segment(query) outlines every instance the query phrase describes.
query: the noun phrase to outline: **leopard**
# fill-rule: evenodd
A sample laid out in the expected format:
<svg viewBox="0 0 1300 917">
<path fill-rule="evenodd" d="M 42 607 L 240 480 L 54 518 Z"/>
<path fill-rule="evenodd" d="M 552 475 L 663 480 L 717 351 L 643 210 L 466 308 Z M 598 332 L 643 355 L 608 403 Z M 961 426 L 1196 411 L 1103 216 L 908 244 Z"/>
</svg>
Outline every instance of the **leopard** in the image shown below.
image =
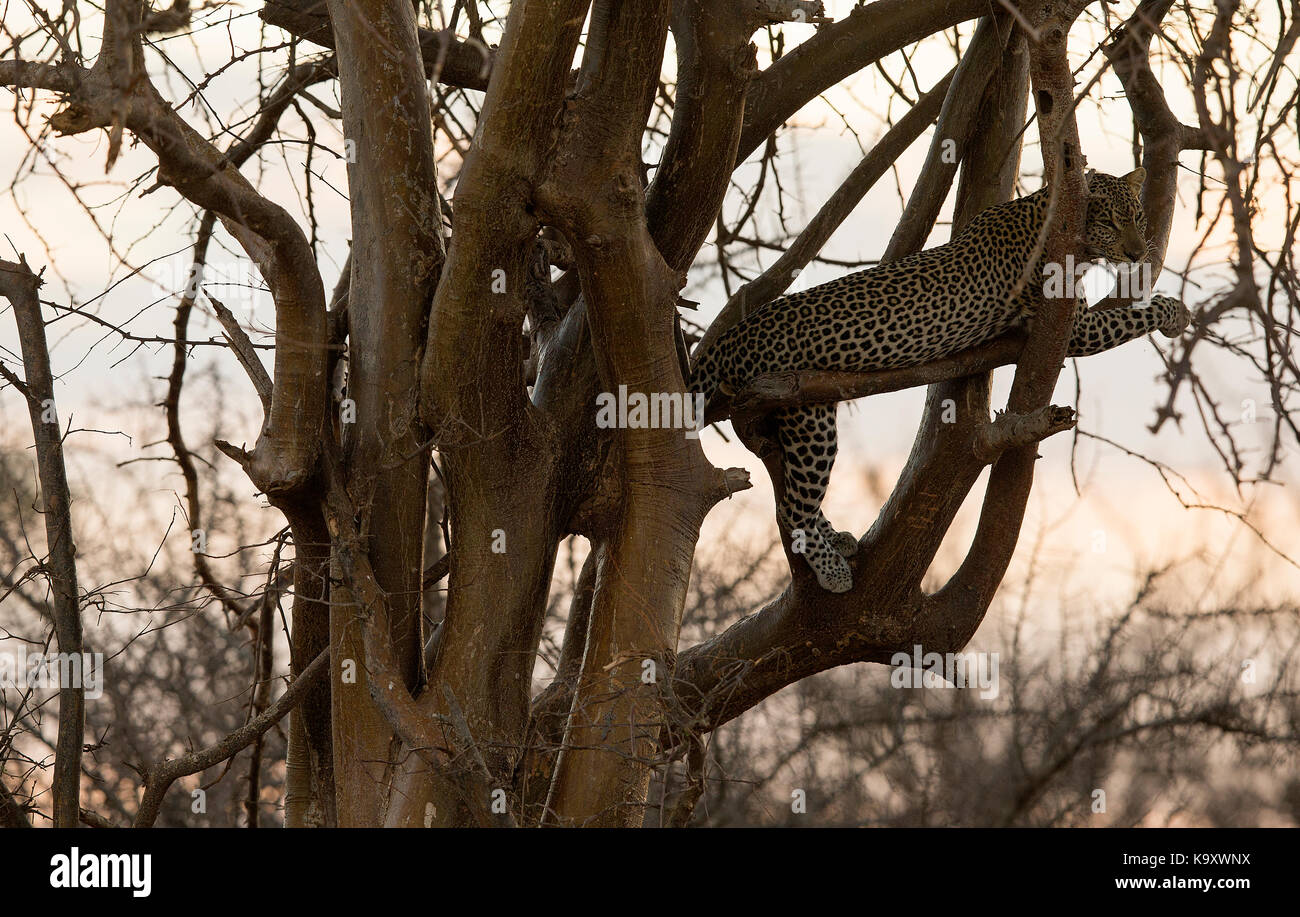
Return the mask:
<svg viewBox="0 0 1300 917">
<path fill-rule="evenodd" d="M 791 371 L 867 372 L 911 367 L 941 359 L 1016 329 L 1027 328 L 1044 296 L 1048 265 L 1041 236 L 1053 205 L 1048 184 L 1034 193 L 982 210 L 948 242 L 778 298 L 752 309 L 695 358 L 687 387 L 711 412 L 720 396 L 732 396 L 761 374 Z M 776 505 L 777 520 L 826 592 L 843 593 L 852 589 L 853 573 L 847 560 L 859 550 L 859 539 L 829 523 L 821 508 L 837 453 L 836 402 L 801 405 L 775 411 L 772 416 L 781 462 L 782 495 Z M 1141 167 L 1121 177 L 1090 170 L 1086 175 L 1085 253 L 1088 260 L 1136 266 L 1149 257 L 1148 229 L 1141 195 L 1146 172 Z M 1077 294 L 1067 354 L 1080 357 L 1098 353 L 1157 331 L 1172 339 L 1187 329 L 1191 316 L 1182 301 L 1160 294 L 1137 306 L 1091 310 Z"/>
</svg>

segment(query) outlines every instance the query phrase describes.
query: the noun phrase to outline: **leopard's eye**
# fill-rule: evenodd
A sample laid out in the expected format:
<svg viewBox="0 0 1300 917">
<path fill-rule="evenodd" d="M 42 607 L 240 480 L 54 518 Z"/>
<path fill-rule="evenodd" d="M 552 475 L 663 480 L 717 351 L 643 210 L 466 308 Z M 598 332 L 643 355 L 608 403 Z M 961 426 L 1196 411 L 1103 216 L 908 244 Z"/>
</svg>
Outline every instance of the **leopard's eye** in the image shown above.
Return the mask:
<svg viewBox="0 0 1300 917">
<path fill-rule="evenodd" d="M 1090 209 L 1089 216 L 1094 223 L 1102 227 L 1113 229 L 1118 229 L 1118 227 L 1113 209 L 1108 202 L 1103 200 L 1095 202 Z"/>
</svg>

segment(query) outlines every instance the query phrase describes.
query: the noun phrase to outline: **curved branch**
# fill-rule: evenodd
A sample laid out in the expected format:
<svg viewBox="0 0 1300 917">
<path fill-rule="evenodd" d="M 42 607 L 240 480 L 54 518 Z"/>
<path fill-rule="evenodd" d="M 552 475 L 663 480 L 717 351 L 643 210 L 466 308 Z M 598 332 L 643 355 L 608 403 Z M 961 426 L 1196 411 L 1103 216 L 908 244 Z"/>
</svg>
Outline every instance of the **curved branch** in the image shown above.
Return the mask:
<svg viewBox="0 0 1300 917">
<path fill-rule="evenodd" d="M 272 407 L 247 469 L 256 486 L 271 495 L 293 491 L 311 478 L 320 446 L 325 406 L 326 325 L 324 291 L 309 241 L 289 213 L 256 191 L 231 160 L 245 154 L 240 148 L 225 156 L 180 117 L 142 72 L 139 32 L 124 40 L 131 5 L 115 0 L 106 19 L 105 47 L 94 67 L 68 95 L 68 105 L 49 119 L 57 133 L 75 134 L 98 128 L 109 129 L 111 140 L 123 127 L 138 136 L 159 158 L 158 182 L 171 186 L 196 205 L 215 212 L 261 269 L 276 306 L 275 390 Z M 131 78 L 124 83 L 122 58 L 130 59 Z"/>
<path fill-rule="evenodd" d="M 524 358 L 518 333 L 528 306 L 525 282 L 532 264 L 538 222 L 533 203 L 534 190 L 551 154 L 572 63 L 589 0 L 565 0 L 555 3 L 519 0 L 510 9 L 497 66 L 480 112 L 478 133 L 460 173 L 455 200 L 456 229 L 432 309 L 421 370 L 420 411 L 440 447 L 480 440 L 522 423 L 527 399 L 523 376 Z M 548 51 L 541 63 L 529 50 L 544 46 Z M 495 279 L 503 274 L 507 281 L 504 293 Z"/>
<path fill-rule="evenodd" d="M 203 528 L 198 474 L 192 453 L 185 441 L 181 422 L 180 405 L 189 353 L 186 341 L 189 322 L 197 297 L 199 281 L 206 264 L 207 252 L 216 220 L 215 215 L 209 210 L 202 216 L 194 245 L 189 280 L 177 306 L 173 327 L 175 340 L 172 367 L 167 382 L 167 392 L 162 402 L 167 430 L 166 437 L 184 479 L 185 505 L 189 530 L 193 533 Z M 252 609 L 220 581 L 215 574 L 205 551 L 194 550 L 191 557 L 200 582 L 234 620 L 245 621 Z M 237 356 L 242 354 L 238 346 L 232 346 Z M 251 358 L 261 367 L 254 354 Z"/>
<path fill-rule="evenodd" d="M 855 8 L 844 20 L 828 25 L 762 72 L 751 85 L 736 162 L 743 161 L 790 116 L 827 89 L 887 55 L 925 37 L 989 12 L 989 0 L 881 0 Z"/>
<path fill-rule="evenodd" d="M 758 24 L 749 0 L 681 0 L 673 5 L 671 26 L 678 58 L 678 84 L 669 136 L 646 198 L 647 221 L 653 238 L 667 264 L 675 271 L 687 271 L 715 222 L 737 160 L 745 99 L 756 70 L 754 49 L 749 40 Z"/>
<path fill-rule="evenodd" d="M 172 784 L 181 777 L 201 772 L 233 756 L 251 744 L 280 720 L 304 698 L 314 682 L 328 671 L 329 652 L 324 651 L 293 681 L 282 695 L 261 714 L 215 744 L 175 759 L 169 759 L 151 769 L 145 781 L 146 789 L 134 822 L 133 827 L 152 827 L 158 816 L 163 798 Z"/>
</svg>

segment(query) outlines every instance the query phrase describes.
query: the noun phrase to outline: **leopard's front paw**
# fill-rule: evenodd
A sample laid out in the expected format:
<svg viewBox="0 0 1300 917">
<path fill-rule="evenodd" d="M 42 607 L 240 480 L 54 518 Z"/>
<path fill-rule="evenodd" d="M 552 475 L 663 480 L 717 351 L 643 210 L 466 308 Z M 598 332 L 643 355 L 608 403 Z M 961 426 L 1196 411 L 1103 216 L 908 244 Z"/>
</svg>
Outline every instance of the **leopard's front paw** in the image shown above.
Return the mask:
<svg viewBox="0 0 1300 917">
<path fill-rule="evenodd" d="M 843 557 L 853 557 L 857 552 L 859 547 L 857 538 L 851 532 L 843 531 L 836 531 L 827 539 L 833 550 Z"/>
<path fill-rule="evenodd" d="M 820 587 L 831 593 L 844 593 L 850 591 L 853 586 L 853 578 L 850 566 L 844 558 L 837 553 L 828 553 L 816 559 L 808 558 Z"/>
<path fill-rule="evenodd" d="M 1173 297 L 1158 295 L 1151 298 L 1151 307 L 1158 310 L 1159 321 L 1158 330 L 1167 337 L 1174 338 L 1182 334 L 1191 322 L 1191 313 L 1181 301 Z"/>
</svg>

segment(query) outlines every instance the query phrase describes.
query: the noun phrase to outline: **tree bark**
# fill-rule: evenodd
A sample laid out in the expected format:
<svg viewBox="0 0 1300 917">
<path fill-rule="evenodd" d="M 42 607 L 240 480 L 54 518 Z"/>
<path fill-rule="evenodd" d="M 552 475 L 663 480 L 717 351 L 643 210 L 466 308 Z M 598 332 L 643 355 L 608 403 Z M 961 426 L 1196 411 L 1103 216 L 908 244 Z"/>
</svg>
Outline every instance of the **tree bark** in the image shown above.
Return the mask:
<svg viewBox="0 0 1300 917">
<path fill-rule="evenodd" d="M 420 60 L 414 9 L 407 0 L 329 0 L 343 95 L 344 134 L 355 153 L 349 167 L 353 258 L 348 295 L 349 352 L 347 396 L 355 407 L 355 423 L 343 424 L 343 458 L 347 484 L 379 588 L 387 592 L 389 633 L 398 676 L 408 692 L 416 692 L 424 680 L 421 605 L 426 496 L 431 453 L 418 411 L 419 364 L 429 307 L 444 259 L 428 100 Z M 371 700 L 356 610 L 345 593 L 332 601 L 333 705 L 335 770 L 340 779 L 337 803 L 341 826 L 379 825 L 391 779 L 388 766 L 393 729 Z M 343 681 L 343 668 L 349 660 L 357 664 L 355 684 Z"/>
<path fill-rule="evenodd" d="M 729 492 L 723 474 L 708 464 L 697 442 L 679 429 L 619 429 L 615 435 L 613 472 L 621 499 L 592 544 L 599 558 L 585 653 L 547 803 L 547 820 L 561 825 L 640 825 L 650 774 L 650 757 L 665 719 L 657 679 L 670 676 L 698 528 L 711 505 Z M 562 151 L 539 197 L 547 218 L 562 228 L 572 245 L 582 283 L 600 379 L 609 392 L 625 385 L 629 393 L 682 393 L 685 388 L 675 346 L 675 296 L 684 278 L 666 263 L 648 227 L 639 176 L 640 138 L 655 87 L 667 30 L 670 4 L 666 2 L 608 3 L 608 53 L 573 102 Z"/>
</svg>

